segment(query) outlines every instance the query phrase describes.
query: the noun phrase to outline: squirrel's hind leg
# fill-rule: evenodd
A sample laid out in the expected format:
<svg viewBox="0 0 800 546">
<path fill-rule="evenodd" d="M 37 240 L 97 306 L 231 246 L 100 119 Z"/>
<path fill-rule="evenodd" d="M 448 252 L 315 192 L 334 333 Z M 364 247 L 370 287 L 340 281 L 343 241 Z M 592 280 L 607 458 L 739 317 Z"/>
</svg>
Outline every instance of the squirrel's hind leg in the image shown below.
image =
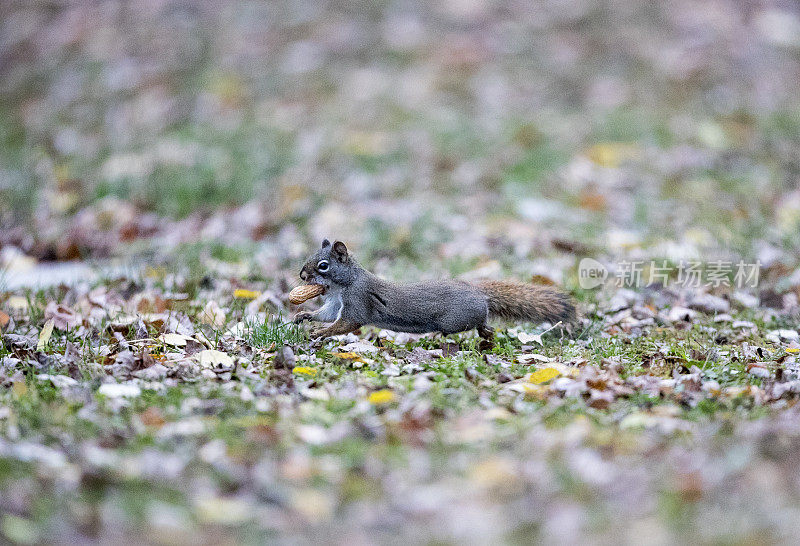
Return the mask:
<svg viewBox="0 0 800 546">
<path fill-rule="evenodd" d="M 487 340 L 492 340 L 494 333 L 494 329 L 485 324 L 484 324 L 477 327 L 477 331 L 480 337 Z"/>
</svg>

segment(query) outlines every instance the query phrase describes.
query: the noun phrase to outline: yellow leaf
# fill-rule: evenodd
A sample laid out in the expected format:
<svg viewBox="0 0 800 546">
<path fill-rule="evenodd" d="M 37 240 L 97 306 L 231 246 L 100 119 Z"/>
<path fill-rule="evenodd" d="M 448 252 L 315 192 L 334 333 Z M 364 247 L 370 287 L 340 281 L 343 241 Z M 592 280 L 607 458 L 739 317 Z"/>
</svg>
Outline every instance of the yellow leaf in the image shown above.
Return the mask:
<svg viewBox="0 0 800 546">
<path fill-rule="evenodd" d="M 387 389 L 383 389 L 371 393 L 368 398 L 369 403 L 376 405 L 386 404 L 393 402 L 396 398 L 395 394 L 391 390 Z"/>
<path fill-rule="evenodd" d="M 523 383 L 521 384 L 524 394 L 529 398 L 546 399 L 548 389 L 546 386 L 533 384 L 529 383 Z"/>
<path fill-rule="evenodd" d="M 312 377 L 317 375 L 318 371 L 316 368 L 300 366 L 292 368 L 293 373 L 302 375 L 306 375 Z"/>
<path fill-rule="evenodd" d="M 529 382 L 536 384 L 540 384 L 545 383 L 562 374 L 554 368 L 542 368 L 532 373 L 528 378 Z"/>
<path fill-rule="evenodd" d="M 362 357 L 358 353 L 350 352 L 332 352 L 331 355 L 341 359 L 359 361 L 363 361 Z"/>
<path fill-rule="evenodd" d="M 788 353 L 790 353 L 795 354 L 800 352 L 800 348 L 793 348 L 791 347 L 784 350 Z"/>
<path fill-rule="evenodd" d="M 241 299 L 254 299 L 260 296 L 260 292 L 244 289 L 236 289 L 234 292 L 234 298 Z"/>
<path fill-rule="evenodd" d="M 28 389 L 26 383 L 23 381 L 12 381 L 12 391 L 15 397 L 18 398 L 26 394 Z"/>
<path fill-rule="evenodd" d="M 45 324 L 40 332 L 38 341 L 37 346 L 37 351 L 42 351 L 46 346 L 52 334 L 54 326 L 54 319 L 49 319 Z"/>
<path fill-rule="evenodd" d="M 161 267 L 157 267 L 147 266 L 144 271 L 144 275 L 146 278 L 150 278 L 158 280 L 162 280 L 166 276 L 167 272 L 165 268 Z"/>
<path fill-rule="evenodd" d="M 589 148 L 586 152 L 587 157 L 595 163 L 603 167 L 617 168 L 622 161 L 636 156 L 637 151 L 635 145 L 617 142 L 606 142 L 604 143 L 599 143 Z"/>
</svg>

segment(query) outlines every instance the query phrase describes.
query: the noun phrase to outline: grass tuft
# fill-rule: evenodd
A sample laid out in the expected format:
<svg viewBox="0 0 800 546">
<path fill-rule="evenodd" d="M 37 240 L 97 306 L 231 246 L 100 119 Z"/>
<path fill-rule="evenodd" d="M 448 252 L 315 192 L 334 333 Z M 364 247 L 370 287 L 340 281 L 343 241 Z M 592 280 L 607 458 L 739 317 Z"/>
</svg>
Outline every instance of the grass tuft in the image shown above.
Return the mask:
<svg viewBox="0 0 800 546">
<path fill-rule="evenodd" d="M 273 316 L 262 322 L 249 322 L 245 321 L 245 330 L 244 337 L 252 347 L 269 347 L 273 345 L 297 344 L 306 342 L 308 339 L 308 335 L 301 325 L 294 324 L 283 319 L 282 315 Z"/>
</svg>

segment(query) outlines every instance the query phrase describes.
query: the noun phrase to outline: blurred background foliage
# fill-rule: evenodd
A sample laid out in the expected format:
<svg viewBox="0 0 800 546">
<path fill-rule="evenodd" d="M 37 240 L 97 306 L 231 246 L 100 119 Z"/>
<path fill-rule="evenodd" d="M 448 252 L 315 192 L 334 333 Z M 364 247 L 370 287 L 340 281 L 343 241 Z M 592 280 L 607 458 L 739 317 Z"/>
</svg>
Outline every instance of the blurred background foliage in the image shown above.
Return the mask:
<svg viewBox="0 0 800 546">
<path fill-rule="evenodd" d="M 332 233 L 379 257 L 381 245 L 404 247 L 409 254 L 426 251 L 424 222 L 441 242 L 514 233 L 508 222 L 524 224 L 518 237 L 565 237 L 620 253 L 638 246 L 664 255 L 665 240 L 685 255 L 721 249 L 749 257 L 797 250 L 800 221 L 800 13 L 794 1 L 712 1 L 548 0 L 533 2 L 466 0 L 423 2 L 401 0 L 372 2 L 6 1 L 0 7 L 0 223 L 3 242 L 41 259 L 114 255 L 121 249 L 83 232 L 114 229 L 119 242 L 181 230 L 183 242 L 209 235 L 208 219 L 216 214 L 224 219 L 249 202 L 252 221 L 242 239 L 296 241 Z M 103 226 L 102 212 L 126 213 Z M 218 238 L 236 230 L 227 225 L 212 233 Z"/>
</svg>

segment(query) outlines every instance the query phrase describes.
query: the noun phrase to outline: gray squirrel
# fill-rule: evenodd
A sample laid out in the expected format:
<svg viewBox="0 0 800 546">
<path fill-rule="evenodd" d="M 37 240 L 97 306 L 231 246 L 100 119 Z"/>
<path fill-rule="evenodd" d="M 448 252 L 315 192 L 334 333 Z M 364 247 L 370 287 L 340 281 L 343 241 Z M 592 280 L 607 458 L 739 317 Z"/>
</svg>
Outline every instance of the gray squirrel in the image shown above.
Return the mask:
<svg viewBox="0 0 800 546">
<path fill-rule="evenodd" d="M 476 328 L 481 337 L 490 339 L 494 331 L 487 324 L 490 317 L 534 322 L 571 323 L 576 317 L 575 305 L 568 295 L 552 287 L 511 281 L 483 281 L 471 283 L 455 280 L 428 281 L 405 284 L 399 284 L 381 279 L 363 268 L 349 253 L 344 243 L 337 241 L 332 244 L 325 238 L 320 248 L 312 255 L 301 269 L 300 278 L 308 284 L 318 284 L 324 287 L 323 304 L 317 312 L 299 312 L 294 319 L 295 324 L 310 320 L 333 323 L 324 327 L 311 330 L 311 338 L 322 338 L 351 332 L 366 324 L 395 331 L 414 333 L 437 332 L 449 334 Z"/>
</svg>

